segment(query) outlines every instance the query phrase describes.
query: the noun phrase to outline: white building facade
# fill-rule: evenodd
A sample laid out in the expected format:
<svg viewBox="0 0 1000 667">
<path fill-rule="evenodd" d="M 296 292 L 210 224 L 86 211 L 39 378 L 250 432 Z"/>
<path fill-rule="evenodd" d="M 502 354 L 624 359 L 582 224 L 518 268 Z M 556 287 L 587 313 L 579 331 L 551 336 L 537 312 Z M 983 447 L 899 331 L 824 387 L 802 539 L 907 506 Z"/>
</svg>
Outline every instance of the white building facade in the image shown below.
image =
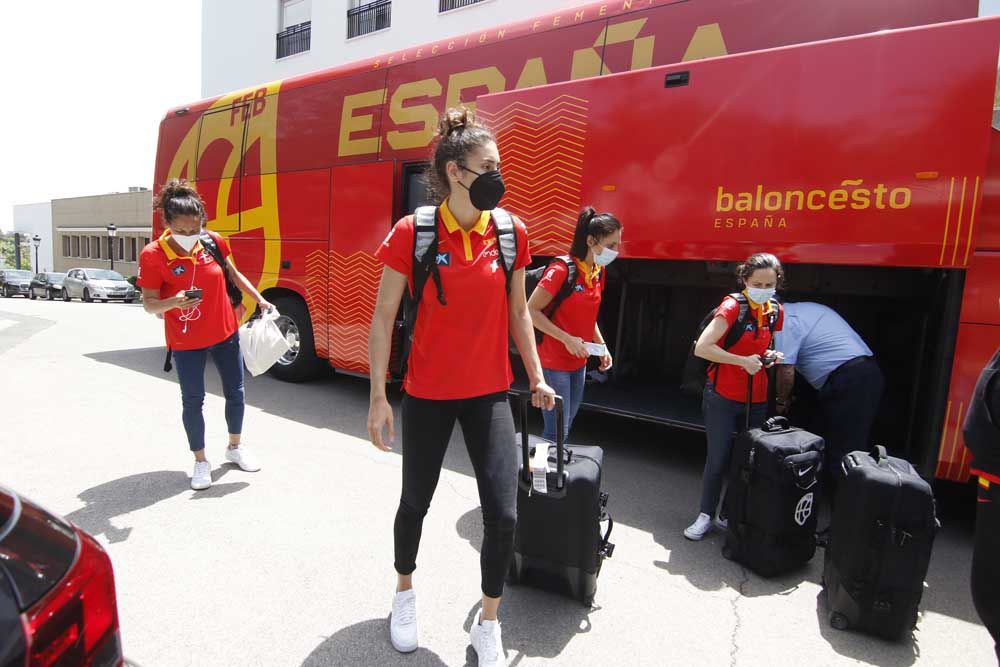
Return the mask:
<svg viewBox="0 0 1000 667">
<path fill-rule="evenodd" d="M 27 268 L 29 264 L 32 271 L 37 272 L 54 270 L 53 248 L 52 211 L 51 202 L 38 203 L 13 206 L 13 231 L 22 234 L 22 239 L 26 237 L 30 239 L 37 235 L 39 240 L 36 260 L 36 252 L 34 244 L 30 245 L 31 251 L 30 262 L 28 257 L 22 256 L 22 267 Z"/>
<path fill-rule="evenodd" d="M 588 0 L 203 0 L 202 71 L 202 95 L 207 98 L 255 85 L 396 51 L 447 37 L 465 34 L 584 4 Z"/>
</svg>

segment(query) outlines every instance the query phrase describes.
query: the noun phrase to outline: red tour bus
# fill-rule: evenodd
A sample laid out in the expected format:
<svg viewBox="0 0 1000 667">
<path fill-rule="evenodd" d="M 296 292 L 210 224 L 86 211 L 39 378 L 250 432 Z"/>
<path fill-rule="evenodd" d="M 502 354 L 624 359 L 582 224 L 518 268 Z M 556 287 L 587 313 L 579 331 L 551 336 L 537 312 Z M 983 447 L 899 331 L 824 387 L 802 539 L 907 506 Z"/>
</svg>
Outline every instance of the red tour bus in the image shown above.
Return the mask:
<svg viewBox="0 0 1000 667">
<path fill-rule="evenodd" d="M 179 176 L 194 181 L 207 204 L 210 228 L 229 238 L 241 269 L 281 311 L 296 346 L 271 372 L 284 380 L 306 380 L 325 367 L 367 375 L 367 338 L 381 267 L 372 254 L 396 220 L 425 202 L 421 177 L 438 114 L 449 105 L 475 104 L 497 132 L 509 192 L 501 204 L 525 219 L 537 259 L 566 252 L 577 212 L 585 203 L 616 212 L 627 228 L 622 258 L 611 266 L 601 325 L 617 359 L 611 380 L 588 388 L 584 408 L 685 428 L 702 429 L 698 399 L 679 394 L 681 370 L 698 321 L 732 285 L 733 264 L 755 250 L 774 251 L 787 265 L 789 297 L 826 302 L 843 314 L 871 345 L 886 375 L 887 393 L 874 436 L 930 476 L 965 482 L 970 464 L 959 428 L 979 370 L 1000 342 L 1000 194 L 992 148 L 998 139 L 991 125 L 1000 31 L 995 20 L 962 21 L 977 16 L 977 0 L 845 0 L 835 3 L 802 3 L 798 0 L 623 0 L 597 3 L 225 95 L 169 111 L 160 126 L 155 182 Z M 799 416 L 808 422 L 810 399 L 806 383 L 797 383 Z"/>
</svg>

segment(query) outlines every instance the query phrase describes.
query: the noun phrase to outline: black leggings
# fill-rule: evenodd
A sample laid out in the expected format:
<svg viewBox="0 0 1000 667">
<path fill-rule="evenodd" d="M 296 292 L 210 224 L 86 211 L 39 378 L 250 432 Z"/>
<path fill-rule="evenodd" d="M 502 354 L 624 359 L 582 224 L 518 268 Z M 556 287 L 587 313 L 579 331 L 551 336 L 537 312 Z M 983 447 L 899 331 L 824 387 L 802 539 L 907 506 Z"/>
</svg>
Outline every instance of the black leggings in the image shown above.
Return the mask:
<svg viewBox="0 0 1000 667">
<path fill-rule="evenodd" d="M 423 522 L 438 482 L 443 461 L 456 420 L 460 423 L 477 482 L 484 521 L 484 536 L 481 550 L 482 592 L 488 597 L 500 597 L 513 552 L 517 493 L 517 453 L 512 415 L 505 392 L 480 397 L 456 400 L 426 400 L 405 395 L 402 406 L 402 444 L 403 448 L 402 493 L 394 524 L 395 568 L 402 575 L 414 572 Z"/>
<path fill-rule="evenodd" d="M 994 641 L 998 661 L 1000 665 L 1000 484 L 991 484 L 987 489 L 980 483 L 978 497 L 971 583 L 973 600 L 977 611 Z"/>
</svg>

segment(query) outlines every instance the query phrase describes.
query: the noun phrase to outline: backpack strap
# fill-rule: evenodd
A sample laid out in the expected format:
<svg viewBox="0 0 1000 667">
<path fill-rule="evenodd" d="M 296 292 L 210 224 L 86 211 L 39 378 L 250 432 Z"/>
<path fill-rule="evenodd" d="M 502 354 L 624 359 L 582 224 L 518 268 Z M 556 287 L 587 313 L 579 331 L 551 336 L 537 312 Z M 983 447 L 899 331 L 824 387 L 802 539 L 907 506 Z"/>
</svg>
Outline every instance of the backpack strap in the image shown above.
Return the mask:
<svg viewBox="0 0 1000 667">
<path fill-rule="evenodd" d="M 413 256 L 414 260 L 412 271 L 413 289 L 412 300 L 415 307 L 421 300 L 428 276 L 433 280 L 436 288 L 437 298 L 441 305 L 446 305 L 440 274 L 437 268 L 438 243 L 437 232 L 437 206 L 423 206 L 417 208 L 414 215 L 414 243 Z"/>
<path fill-rule="evenodd" d="M 232 306 L 235 308 L 242 302 L 243 296 L 242 292 L 232 279 L 229 268 L 229 264 L 222 255 L 221 251 L 217 243 L 210 233 L 203 230 L 199 236 L 199 240 L 202 246 L 206 251 L 221 268 L 223 272 L 228 297 Z"/>
<path fill-rule="evenodd" d="M 746 296 L 740 292 L 727 295 L 738 303 L 739 310 L 737 319 L 727 332 L 724 341 L 723 349 L 727 350 L 735 345 L 743 335 L 744 331 L 744 324 L 749 312 L 749 302 Z"/>
<path fill-rule="evenodd" d="M 564 282 L 546 310 L 546 315 L 551 318 L 564 300 L 571 295 L 576 282 L 577 272 L 576 264 L 571 257 L 567 255 L 553 257 L 553 263 L 558 261 L 564 264 L 568 270 Z"/>
<path fill-rule="evenodd" d="M 494 208 L 491 213 L 501 257 L 503 269 L 505 273 L 506 289 L 509 294 L 511 279 L 517 259 L 517 241 L 514 221 L 512 215 L 503 208 Z"/>
<path fill-rule="evenodd" d="M 202 231 L 199 237 L 199 241 L 203 247 L 213 259 L 217 263 L 223 268 L 228 278 L 228 267 L 214 238 L 206 231 Z"/>
</svg>

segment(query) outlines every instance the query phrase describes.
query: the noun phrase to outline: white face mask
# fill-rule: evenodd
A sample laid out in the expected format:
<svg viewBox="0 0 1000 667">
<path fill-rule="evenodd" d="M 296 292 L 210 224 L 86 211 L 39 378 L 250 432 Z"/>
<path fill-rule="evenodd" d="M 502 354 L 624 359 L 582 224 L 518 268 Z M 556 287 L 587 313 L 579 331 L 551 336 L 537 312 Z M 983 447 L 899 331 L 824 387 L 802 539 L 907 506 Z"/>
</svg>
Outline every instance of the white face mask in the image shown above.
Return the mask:
<svg viewBox="0 0 1000 667">
<path fill-rule="evenodd" d="M 607 266 L 616 259 L 619 253 L 616 251 L 606 247 L 604 247 L 599 254 L 594 254 L 594 262 L 599 266 Z"/>
<path fill-rule="evenodd" d="M 186 235 L 178 234 L 171 232 L 171 238 L 187 252 L 190 252 L 197 243 L 200 237 L 200 234 Z"/>
<path fill-rule="evenodd" d="M 746 291 L 748 296 L 754 303 L 763 304 L 772 298 L 776 292 L 776 289 L 772 288 L 759 288 L 747 287 Z"/>
</svg>

